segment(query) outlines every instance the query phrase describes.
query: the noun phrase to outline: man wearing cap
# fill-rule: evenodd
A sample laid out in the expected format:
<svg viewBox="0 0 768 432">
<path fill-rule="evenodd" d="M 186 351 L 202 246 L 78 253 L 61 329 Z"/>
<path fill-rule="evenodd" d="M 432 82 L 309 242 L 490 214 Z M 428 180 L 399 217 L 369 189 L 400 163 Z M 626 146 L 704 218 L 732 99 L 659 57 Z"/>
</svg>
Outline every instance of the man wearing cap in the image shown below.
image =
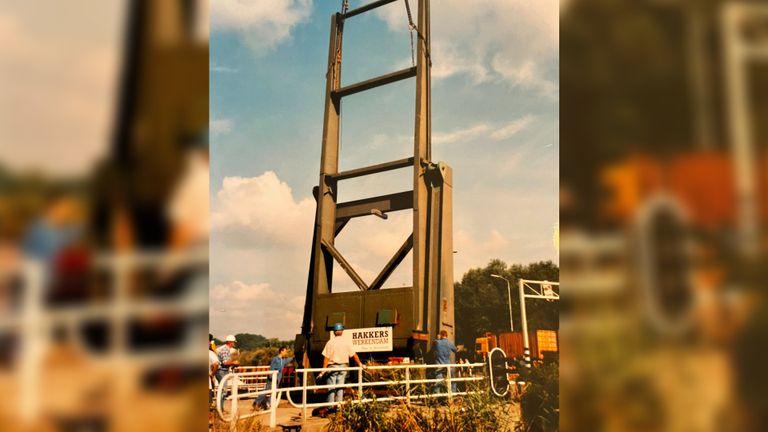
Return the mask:
<svg viewBox="0 0 768 432">
<path fill-rule="evenodd" d="M 333 328 L 335 337 L 331 338 L 326 344 L 322 352 L 324 359 L 323 364 L 323 368 L 344 368 L 349 366 L 349 358 L 353 358 L 358 365 L 363 369 L 365 368 L 355 351 L 350 340 L 341 337 L 345 327 L 340 323 L 336 323 Z M 330 371 L 328 378 L 328 385 L 344 385 L 347 371 L 342 371 Z M 344 389 L 340 388 L 337 389 L 329 389 L 327 402 L 342 402 Z M 321 378 L 326 372 L 322 372 L 317 378 Z"/>
<path fill-rule="evenodd" d="M 231 369 L 239 365 L 238 361 L 233 359 L 235 352 L 234 347 L 236 340 L 234 335 L 228 335 L 225 340 L 225 345 L 217 348 L 216 352 L 219 358 L 219 367 L 216 372 L 216 377 L 219 383 L 223 380 L 226 375 L 230 373 Z M 224 392 L 219 395 L 219 401 L 223 400 Z"/>
</svg>

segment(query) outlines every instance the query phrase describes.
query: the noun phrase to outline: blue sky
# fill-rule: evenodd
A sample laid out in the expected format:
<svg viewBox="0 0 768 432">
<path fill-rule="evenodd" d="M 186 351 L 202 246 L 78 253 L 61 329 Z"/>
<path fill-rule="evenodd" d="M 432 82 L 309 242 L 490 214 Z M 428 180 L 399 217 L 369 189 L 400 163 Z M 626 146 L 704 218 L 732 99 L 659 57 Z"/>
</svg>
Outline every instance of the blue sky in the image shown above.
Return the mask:
<svg viewBox="0 0 768 432">
<path fill-rule="evenodd" d="M 311 190 L 318 180 L 330 15 L 340 9 L 341 1 L 285 0 L 211 1 L 210 107 L 211 111 L 211 326 L 214 334 L 249 332 L 290 339 L 299 329 L 308 265 L 314 207 Z M 432 2 L 433 115 L 433 159 L 447 162 L 454 170 L 454 220 L 455 280 L 459 280 L 465 271 L 498 257 L 512 264 L 557 258 L 552 235 L 558 216 L 558 1 L 485 0 L 474 2 L 443 0 Z M 341 170 L 412 156 L 415 81 L 408 80 L 343 99 Z M 345 26 L 342 83 L 348 84 L 410 66 L 411 52 L 404 2 L 400 1 L 349 20 Z M 410 228 L 410 213 L 402 212 L 386 221 L 368 217 L 346 228 L 336 242 L 339 249 L 369 283 L 403 241 Z M 398 170 L 381 176 L 341 183 L 340 201 L 412 188 L 410 170 Z M 388 286 L 410 285 L 410 259 L 390 279 Z M 342 271 L 335 282 L 341 291 L 355 289 Z M 352 9 L 364 2 L 351 0 Z"/>
</svg>

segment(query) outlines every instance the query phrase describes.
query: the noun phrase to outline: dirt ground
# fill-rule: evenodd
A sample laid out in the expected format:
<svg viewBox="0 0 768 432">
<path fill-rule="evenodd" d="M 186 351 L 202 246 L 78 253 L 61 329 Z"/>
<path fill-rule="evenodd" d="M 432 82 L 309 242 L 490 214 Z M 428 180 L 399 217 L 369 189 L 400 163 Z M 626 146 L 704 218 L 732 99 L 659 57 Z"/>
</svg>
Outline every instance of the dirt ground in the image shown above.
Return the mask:
<svg viewBox="0 0 768 432">
<path fill-rule="evenodd" d="M 269 412 L 260 415 L 238 421 L 237 432 L 274 431 L 283 431 L 282 425 L 303 425 L 302 432 L 317 432 L 325 430 L 328 420 L 323 418 L 311 416 L 311 409 L 308 409 L 308 417 L 306 423 L 302 422 L 302 410 L 294 407 L 287 400 L 281 400 L 277 412 L 276 428 L 269 430 Z M 241 414 L 256 412 L 251 408 L 252 400 L 239 401 L 238 409 Z M 222 432 L 229 431 L 229 424 L 219 419 L 217 414 L 213 430 L 216 432 Z"/>
</svg>

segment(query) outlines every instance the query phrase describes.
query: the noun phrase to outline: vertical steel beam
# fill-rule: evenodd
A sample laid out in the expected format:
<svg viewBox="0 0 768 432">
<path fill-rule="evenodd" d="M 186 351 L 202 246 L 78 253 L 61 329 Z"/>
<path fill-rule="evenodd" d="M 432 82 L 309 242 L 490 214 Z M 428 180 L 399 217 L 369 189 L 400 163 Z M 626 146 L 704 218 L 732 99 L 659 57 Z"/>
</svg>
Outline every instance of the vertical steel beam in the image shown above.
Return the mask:
<svg viewBox="0 0 768 432">
<path fill-rule="evenodd" d="M 325 107 L 319 184 L 318 205 L 318 215 L 315 234 L 315 238 L 319 240 L 314 245 L 314 273 L 313 277 L 314 295 L 329 293 L 332 284 L 333 264 L 333 259 L 328 251 L 320 246 L 324 243 L 333 245 L 335 237 L 336 213 L 336 182 L 331 175 L 338 173 L 339 133 L 339 124 L 341 112 L 341 99 L 333 97 L 332 93 L 340 87 L 341 77 L 341 61 L 343 22 L 340 14 L 335 14 L 331 20 L 331 25 L 326 85 Z"/>
<path fill-rule="evenodd" d="M 413 179 L 414 188 L 413 205 L 413 283 L 415 330 L 427 331 L 428 304 L 428 300 L 427 243 L 427 201 L 429 197 L 426 183 L 424 177 L 426 166 L 430 159 L 430 125 L 429 118 L 430 84 L 429 37 L 430 33 L 429 24 L 429 0 L 419 0 L 418 19 L 416 90 Z"/>
<path fill-rule="evenodd" d="M 435 237 L 439 239 L 440 258 L 439 258 L 440 268 L 438 272 L 438 296 L 440 308 L 437 315 L 439 326 L 447 330 L 449 339 L 455 340 L 454 301 L 453 256 L 453 246 L 452 235 L 453 231 L 452 216 L 452 191 L 453 177 L 451 168 L 439 162 L 438 168 L 441 172 L 442 181 L 440 197 L 440 223 L 435 232 Z"/>
</svg>

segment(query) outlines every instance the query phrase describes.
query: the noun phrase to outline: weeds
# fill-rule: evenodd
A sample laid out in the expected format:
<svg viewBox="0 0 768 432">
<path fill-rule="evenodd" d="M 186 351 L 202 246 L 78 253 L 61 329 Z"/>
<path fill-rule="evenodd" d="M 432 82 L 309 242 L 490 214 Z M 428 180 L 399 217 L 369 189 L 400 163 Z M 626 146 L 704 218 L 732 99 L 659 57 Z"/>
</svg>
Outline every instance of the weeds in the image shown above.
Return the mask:
<svg viewBox="0 0 768 432">
<path fill-rule="evenodd" d="M 236 427 L 236 432 L 265 432 L 270 431 L 270 428 L 263 424 L 261 420 L 257 417 L 249 417 L 249 418 L 238 421 Z M 230 424 L 217 416 L 216 417 L 213 422 L 213 427 L 209 430 L 215 432 L 230 432 Z"/>
<path fill-rule="evenodd" d="M 511 432 L 515 429 L 510 403 L 493 398 L 486 392 L 478 392 L 459 397 L 455 397 L 449 402 L 430 398 L 425 402 L 408 404 L 403 401 L 394 402 L 374 400 L 366 403 L 356 403 L 348 401 L 341 405 L 337 413 L 329 418 L 328 432 L 361 432 L 365 431 L 378 432 L 410 431 L 419 432 Z"/>
</svg>

